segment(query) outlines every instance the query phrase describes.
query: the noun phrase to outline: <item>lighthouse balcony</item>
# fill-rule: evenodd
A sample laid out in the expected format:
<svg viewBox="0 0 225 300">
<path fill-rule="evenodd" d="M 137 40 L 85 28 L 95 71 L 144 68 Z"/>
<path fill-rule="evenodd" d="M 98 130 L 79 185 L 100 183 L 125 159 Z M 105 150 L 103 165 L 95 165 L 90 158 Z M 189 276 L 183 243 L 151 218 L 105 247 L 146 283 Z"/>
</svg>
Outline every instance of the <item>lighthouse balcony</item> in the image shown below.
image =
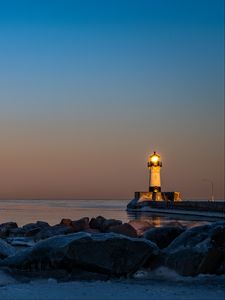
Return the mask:
<svg viewBox="0 0 225 300">
<path fill-rule="evenodd" d="M 157 167 L 156 166 L 162 167 L 162 162 L 159 161 L 155 162 L 150 161 L 149 163 L 148 161 L 148 166 L 149 168 L 153 166 Z"/>
</svg>

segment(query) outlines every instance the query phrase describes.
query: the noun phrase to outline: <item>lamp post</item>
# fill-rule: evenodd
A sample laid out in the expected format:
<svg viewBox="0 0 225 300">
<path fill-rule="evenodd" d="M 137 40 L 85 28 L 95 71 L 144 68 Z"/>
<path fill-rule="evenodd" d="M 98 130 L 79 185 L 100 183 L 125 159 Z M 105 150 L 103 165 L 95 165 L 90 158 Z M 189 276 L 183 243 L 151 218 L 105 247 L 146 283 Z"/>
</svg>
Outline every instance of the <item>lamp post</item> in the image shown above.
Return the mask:
<svg viewBox="0 0 225 300">
<path fill-rule="evenodd" d="M 204 179 L 202 180 L 211 184 L 211 201 L 214 202 L 214 184 L 212 180 L 206 179 Z"/>
</svg>

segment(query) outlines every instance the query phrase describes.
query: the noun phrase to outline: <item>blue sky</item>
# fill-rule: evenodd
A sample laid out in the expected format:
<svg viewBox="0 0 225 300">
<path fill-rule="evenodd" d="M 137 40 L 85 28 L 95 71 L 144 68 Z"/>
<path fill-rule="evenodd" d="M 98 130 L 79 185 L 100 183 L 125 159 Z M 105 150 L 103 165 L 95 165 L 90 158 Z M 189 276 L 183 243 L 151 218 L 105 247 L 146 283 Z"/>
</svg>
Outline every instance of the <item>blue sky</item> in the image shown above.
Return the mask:
<svg viewBox="0 0 225 300">
<path fill-rule="evenodd" d="M 224 97 L 224 4 L 221 0 L 173 1 L 121 1 L 0 1 L 0 86 L 1 90 L 0 105 L 1 141 L 3 145 L 1 158 L 3 167 L 0 172 L 2 197 L 79 197 L 109 197 L 130 197 L 134 189 L 145 189 L 146 183 L 145 159 L 149 151 L 158 150 L 165 159 L 164 180 L 165 189 L 180 189 L 186 197 L 207 197 L 207 188 L 201 179 L 207 175 L 216 182 L 217 197 L 222 198 L 224 191 L 223 187 Z M 90 171 L 87 163 L 90 149 L 94 171 Z M 197 172 L 191 164 L 194 156 L 198 161 Z M 110 156 L 110 166 L 105 166 Z M 73 177 L 77 179 L 80 183 L 74 183 Z M 42 181 L 42 175 L 46 173 L 46 178 Z M 37 165 L 33 157 L 37 157 Z"/>
</svg>

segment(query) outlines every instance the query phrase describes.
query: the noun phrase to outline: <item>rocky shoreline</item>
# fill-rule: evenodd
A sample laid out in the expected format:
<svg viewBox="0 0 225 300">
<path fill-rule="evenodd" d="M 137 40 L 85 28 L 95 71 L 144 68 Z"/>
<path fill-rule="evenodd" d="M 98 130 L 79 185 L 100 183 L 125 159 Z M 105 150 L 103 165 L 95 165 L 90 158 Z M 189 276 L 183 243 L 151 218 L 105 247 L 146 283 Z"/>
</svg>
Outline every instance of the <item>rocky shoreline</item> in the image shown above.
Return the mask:
<svg viewBox="0 0 225 300">
<path fill-rule="evenodd" d="M 135 220 L 126 223 L 113 219 L 106 219 L 101 216 L 90 219 L 85 217 L 78 220 L 64 219 L 58 224 L 51 226 L 46 222 L 40 221 L 19 227 L 15 222 L 0 223 L 0 269 L 24 280 L 31 277 L 53 277 L 61 280 L 84 279 L 104 279 L 126 277 L 132 277 L 138 270 L 154 270 L 160 267 L 165 267 L 175 271 L 179 274 L 185 276 L 195 276 L 199 274 L 225 274 L 225 221 L 220 221 L 209 224 L 187 228 L 176 222 L 172 222 L 163 227 L 154 227 L 149 221 Z"/>
</svg>

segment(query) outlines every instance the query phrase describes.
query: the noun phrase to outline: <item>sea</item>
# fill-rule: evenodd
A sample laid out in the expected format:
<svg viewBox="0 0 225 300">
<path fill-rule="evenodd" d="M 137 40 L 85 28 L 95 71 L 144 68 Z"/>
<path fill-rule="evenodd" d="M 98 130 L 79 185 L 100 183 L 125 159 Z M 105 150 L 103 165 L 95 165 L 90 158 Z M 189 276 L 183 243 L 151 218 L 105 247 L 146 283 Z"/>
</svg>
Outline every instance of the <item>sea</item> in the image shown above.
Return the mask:
<svg viewBox="0 0 225 300">
<path fill-rule="evenodd" d="M 0 200 L 0 224 L 5 222 L 12 221 L 16 222 L 20 226 L 40 220 L 48 222 L 51 225 L 58 224 L 62 218 L 69 218 L 72 220 L 77 220 L 83 217 L 87 217 L 91 218 L 99 216 L 103 216 L 106 218 L 110 218 L 122 220 L 124 222 L 128 222 L 135 219 L 143 220 L 147 220 L 157 227 L 164 226 L 168 223 L 175 221 L 178 221 L 184 225 L 197 225 L 201 223 L 217 221 L 218 219 L 213 217 L 193 216 L 184 215 L 147 212 L 127 212 L 126 207 L 129 201 L 130 200 L 115 200 L 111 199 L 103 200 L 94 199 L 80 200 L 42 200 L 32 199 L 30 200 Z"/>
</svg>

